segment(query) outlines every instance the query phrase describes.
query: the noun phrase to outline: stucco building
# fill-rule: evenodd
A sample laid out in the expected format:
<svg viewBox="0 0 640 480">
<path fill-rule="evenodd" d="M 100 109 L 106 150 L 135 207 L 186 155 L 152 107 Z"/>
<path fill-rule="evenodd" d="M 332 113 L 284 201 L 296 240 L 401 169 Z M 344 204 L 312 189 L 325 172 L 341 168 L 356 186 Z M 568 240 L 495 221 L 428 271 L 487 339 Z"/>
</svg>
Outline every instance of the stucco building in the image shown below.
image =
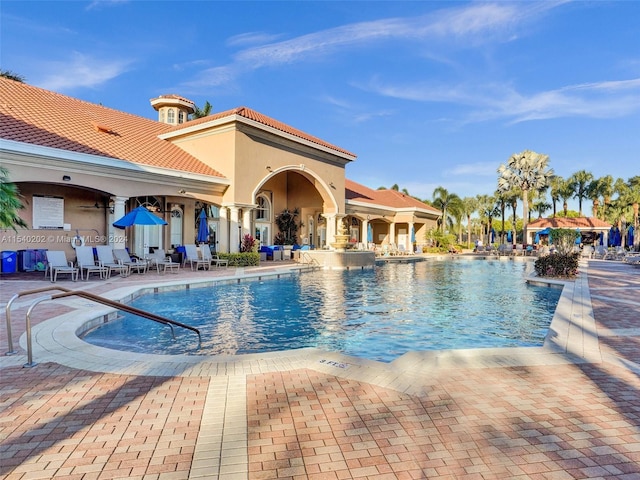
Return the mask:
<svg viewBox="0 0 640 480">
<path fill-rule="evenodd" d="M 220 252 L 237 252 L 243 235 L 250 234 L 266 245 L 273 243 L 278 231 L 276 217 L 285 210 L 297 212 L 297 243 L 328 249 L 341 221 L 355 244 L 382 243 L 404 244 L 422 243 L 426 232 L 435 226 L 441 212 L 401 192 L 373 190 L 346 179 L 345 171 L 357 155 L 244 106 L 193 120 L 188 120 L 196 105 L 179 95 L 164 95 L 149 101 L 159 116 L 155 121 L 0 77 L 0 162 L 20 191 L 25 209 L 20 213 L 30 228 L 3 232 L 2 250 L 34 249 L 65 249 L 72 253 L 71 240 L 79 236 L 86 245 L 110 244 L 129 247 L 132 252 L 142 254 L 153 248 L 167 248 L 195 242 L 198 215 L 204 208 L 208 219 L 211 244 Z M 140 204 L 167 220 L 168 226 L 135 226 L 120 231 L 111 224 Z"/>
</svg>

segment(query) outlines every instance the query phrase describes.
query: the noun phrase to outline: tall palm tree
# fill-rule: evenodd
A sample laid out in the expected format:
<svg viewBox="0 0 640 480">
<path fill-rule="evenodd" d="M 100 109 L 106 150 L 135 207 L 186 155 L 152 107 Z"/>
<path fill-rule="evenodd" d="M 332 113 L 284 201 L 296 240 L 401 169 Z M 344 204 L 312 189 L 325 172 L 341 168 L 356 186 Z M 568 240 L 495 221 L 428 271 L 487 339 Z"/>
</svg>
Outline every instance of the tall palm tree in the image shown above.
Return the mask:
<svg viewBox="0 0 640 480">
<path fill-rule="evenodd" d="M 591 181 L 587 188 L 587 197 L 594 203 L 592 208 L 593 212 L 593 217 L 597 218 L 601 217 L 599 215 L 600 197 L 603 196 L 603 183 L 600 178 Z"/>
<path fill-rule="evenodd" d="M 477 206 L 477 202 L 475 198 L 471 197 L 464 197 L 462 200 L 462 207 L 463 211 L 467 218 L 467 244 L 468 244 L 467 248 L 471 248 L 471 244 L 470 240 L 471 236 L 471 217 L 476 210 Z"/>
<path fill-rule="evenodd" d="M 0 166 L 0 229 L 4 229 L 11 228 L 15 231 L 17 231 L 16 227 L 22 227 L 26 229 L 27 225 L 18 214 L 18 210 L 25 208 L 20 201 L 19 191 L 16 185 L 9 181 L 9 171 L 5 168 Z"/>
<path fill-rule="evenodd" d="M 447 192 L 449 191 L 443 187 L 439 186 L 434 190 L 433 195 L 433 205 L 438 208 L 442 211 L 442 232 L 444 232 L 445 225 L 447 221 L 447 210 L 452 202 L 459 202 L 460 198 L 456 194 Z"/>
<path fill-rule="evenodd" d="M 553 218 L 555 218 L 557 212 L 556 205 L 560 200 L 560 196 L 559 192 L 562 186 L 564 181 L 561 176 L 554 175 L 551 179 L 549 186 L 550 186 L 550 195 L 552 204 L 553 212 Z"/>
<path fill-rule="evenodd" d="M 607 218 L 607 212 L 608 208 L 611 203 L 611 198 L 614 192 L 614 181 L 612 175 L 607 175 L 600 178 L 603 200 L 602 219 Z"/>
<path fill-rule="evenodd" d="M 582 217 L 582 200 L 588 198 L 588 190 L 590 182 L 594 179 L 593 174 L 585 170 L 581 170 L 575 173 L 568 179 L 573 187 L 574 191 L 574 198 L 578 198 L 579 210 L 579 216 Z"/>
<path fill-rule="evenodd" d="M 528 195 L 530 190 L 540 189 L 548 185 L 553 174 L 553 170 L 548 167 L 549 158 L 548 155 L 538 153 L 528 150 L 510 156 L 506 164 L 502 164 L 498 169 L 498 190 L 506 192 L 514 188 L 518 188 L 522 191 L 523 209 L 523 241 L 528 242 L 527 231 L 527 227 L 529 212 Z"/>
<path fill-rule="evenodd" d="M 518 200 L 521 196 L 517 190 L 512 190 L 508 195 L 506 201 L 507 206 L 512 209 L 513 217 L 513 232 L 512 241 L 514 245 L 517 241 L 516 239 L 517 237 L 517 210 Z"/>
<path fill-rule="evenodd" d="M 532 211 L 537 212 L 538 214 L 538 218 L 542 218 L 542 215 L 547 211 L 551 209 L 551 204 L 543 200 L 539 200 L 535 202 L 534 202 L 532 206 Z"/>
<path fill-rule="evenodd" d="M 563 181 L 558 192 L 563 201 L 563 210 L 565 218 L 567 217 L 568 213 L 568 201 L 573 197 L 574 193 L 574 189 L 573 185 L 569 179 Z"/>
<path fill-rule="evenodd" d="M 504 192 L 496 191 L 494 194 L 501 217 L 501 233 L 500 244 L 504 243 L 505 221 L 505 212 L 507 205 L 508 192 Z"/>
<path fill-rule="evenodd" d="M 496 201 L 495 197 L 487 195 L 479 195 L 476 197 L 478 205 L 478 212 L 480 216 L 480 220 L 482 225 L 486 224 L 487 227 L 483 235 L 486 233 L 487 237 L 486 245 L 490 244 L 490 234 L 492 226 L 492 220 L 500 213 L 496 205 Z"/>
</svg>

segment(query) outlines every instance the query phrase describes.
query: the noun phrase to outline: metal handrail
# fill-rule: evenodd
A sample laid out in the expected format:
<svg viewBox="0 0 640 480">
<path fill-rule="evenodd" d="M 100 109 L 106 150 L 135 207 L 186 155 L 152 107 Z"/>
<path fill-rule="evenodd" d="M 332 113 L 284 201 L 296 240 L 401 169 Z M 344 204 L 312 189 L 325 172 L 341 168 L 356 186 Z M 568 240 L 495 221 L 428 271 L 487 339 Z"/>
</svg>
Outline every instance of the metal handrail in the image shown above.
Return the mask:
<svg viewBox="0 0 640 480">
<path fill-rule="evenodd" d="M 306 252 L 301 252 L 300 256 L 301 260 L 306 260 L 306 261 L 301 262 L 308 265 L 318 265 L 319 267 L 319 262 L 308 253 Z"/>
<path fill-rule="evenodd" d="M 68 292 L 72 290 L 62 287 L 50 286 L 42 288 L 25 291 L 15 294 L 7 303 L 5 309 L 6 317 L 6 321 L 8 341 L 8 346 L 9 350 L 4 354 L 8 356 L 16 354 L 16 352 L 13 347 L 12 333 L 11 326 L 11 312 L 10 314 L 11 307 L 14 301 L 23 296 L 39 293 L 52 290 L 58 290 Z"/>
<path fill-rule="evenodd" d="M 64 293 L 50 295 L 37 299 L 29 308 L 27 312 L 26 319 L 27 351 L 28 361 L 24 366 L 27 367 L 32 367 L 36 365 L 33 361 L 31 334 L 31 314 L 35 307 L 40 303 L 47 300 L 54 300 L 71 296 L 77 296 L 130 313 L 134 314 L 165 325 L 170 327 L 175 339 L 174 326 L 178 326 L 193 331 L 198 335 L 199 345 L 201 345 L 201 336 L 200 331 L 196 328 L 137 308 L 84 291 L 73 291 L 65 289 Z"/>
</svg>

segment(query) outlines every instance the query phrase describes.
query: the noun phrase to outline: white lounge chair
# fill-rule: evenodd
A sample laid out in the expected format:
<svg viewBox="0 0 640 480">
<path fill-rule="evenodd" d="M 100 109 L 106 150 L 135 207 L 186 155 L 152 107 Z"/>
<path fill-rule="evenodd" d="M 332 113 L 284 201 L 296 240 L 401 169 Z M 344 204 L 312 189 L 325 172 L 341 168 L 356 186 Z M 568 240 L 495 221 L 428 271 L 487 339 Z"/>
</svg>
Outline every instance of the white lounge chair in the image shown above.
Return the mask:
<svg viewBox="0 0 640 480">
<path fill-rule="evenodd" d="M 99 273 L 101 279 L 105 279 L 109 270 L 105 267 L 99 265 L 94 258 L 93 247 L 87 246 L 78 246 L 76 249 L 76 264 L 79 270 L 81 279 L 84 279 L 84 273 L 86 270 L 86 280 L 88 280 L 91 273 Z"/>
<path fill-rule="evenodd" d="M 45 280 L 48 273 L 52 282 L 56 282 L 58 274 L 70 274 L 72 281 L 76 281 L 78 274 L 78 268 L 74 267 L 72 262 L 67 261 L 65 251 L 46 250 L 47 265 L 45 272 Z"/>
<path fill-rule="evenodd" d="M 197 248 L 195 244 L 191 244 L 189 245 L 184 245 L 186 253 L 186 257 L 184 260 L 184 264 L 189 263 L 192 270 L 197 270 L 202 267 L 204 269 L 209 269 L 211 262 L 204 259 L 200 256 Z"/>
<path fill-rule="evenodd" d="M 140 273 L 146 273 L 148 266 L 148 261 L 140 260 L 136 258 L 132 258 L 129 253 L 126 249 L 114 249 L 113 252 L 115 258 L 117 262 L 129 266 L 129 272 L 137 271 L 135 272 Z"/>
<path fill-rule="evenodd" d="M 119 272 L 121 276 L 125 277 L 129 275 L 130 271 L 129 266 L 117 261 L 114 256 L 113 249 L 111 246 L 108 245 L 104 246 L 97 246 L 96 249 L 99 265 L 105 267 L 107 270 L 107 278 L 110 278 L 112 272 L 114 271 Z"/>
<path fill-rule="evenodd" d="M 212 254 L 210 249 L 208 245 L 201 246 L 202 260 L 209 262 L 209 265 L 218 267 L 223 266 L 228 267 L 229 259 L 220 259 L 217 254 Z"/>
</svg>

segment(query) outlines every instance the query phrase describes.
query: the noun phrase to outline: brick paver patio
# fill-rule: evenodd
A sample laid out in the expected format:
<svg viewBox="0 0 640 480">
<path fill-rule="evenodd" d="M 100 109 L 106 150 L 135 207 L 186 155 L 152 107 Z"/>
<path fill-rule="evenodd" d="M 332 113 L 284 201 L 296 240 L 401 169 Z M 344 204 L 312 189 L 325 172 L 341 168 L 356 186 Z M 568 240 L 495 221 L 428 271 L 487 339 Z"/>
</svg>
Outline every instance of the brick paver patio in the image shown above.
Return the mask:
<svg viewBox="0 0 640 480">
<path fill-rule="evenodd" d="M 188 366 L 182 374 L 152 375 L 94 369 L 92 363 L 67 365 L 49 360 L 45 352 L 37 349 L 36 368 L 23 368 L 27 356 L 17 341 L 24 332 L 24 317 L 30 301 L 19 301 L 12 313 L 13 336 L 18 354 L 0 358 L 0 478 L 13 479 L 61 478 L 68 479 L 186 479 L 191 478 L 254 479 L 640 479 L 640 269 L 620 262 L 592 261 L 582 267 L 583 280 L 588 272 L 588 287 L 602 360 L 597 362 L 555 361 L 549 364 L 473 365 L 457 366 L 444 362 L 436 368 L 407 372 L 398 366 L 354 361 L 350 366 L 324 360 L 332 356 L 307 351 L 290 360 L 271 357 L 199 368 L 212 374 L 200 375 Z M 176 276 L 135 275 L 103 281 L 57 283 L 68 288 L 84 288 L 104 296 L 118 289 L 153 282 L 164 282 L 247 273 L 221 270 L 213 272 L 182 272 Z M 15 292 L 48 285 L 40 278 L 30 280 L 1 280 L 0 296 L 3 306 Z M 51 305 L 39 309 L 35 324 L 74 309 Z M 4 315 L 0 327 L 1 346 L 7 347 Z"/>
</svg>

